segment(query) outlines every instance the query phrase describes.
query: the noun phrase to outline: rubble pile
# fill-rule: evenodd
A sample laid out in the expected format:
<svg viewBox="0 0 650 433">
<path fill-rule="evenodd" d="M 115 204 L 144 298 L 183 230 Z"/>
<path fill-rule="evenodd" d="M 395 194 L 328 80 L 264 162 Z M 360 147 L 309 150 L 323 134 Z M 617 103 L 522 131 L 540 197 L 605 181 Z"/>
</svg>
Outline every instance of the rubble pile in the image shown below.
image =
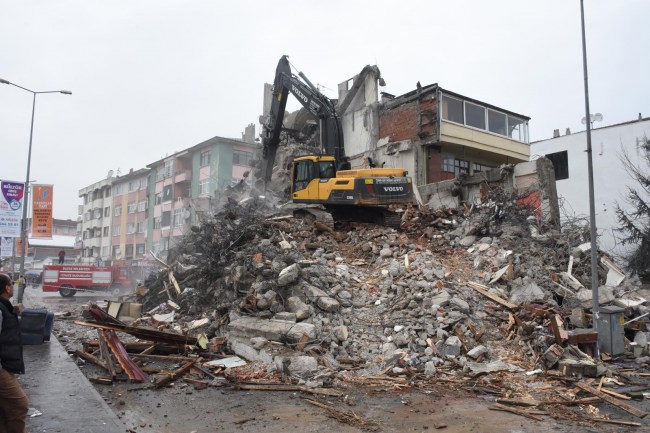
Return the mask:
<svg viewBox="0 0 650 433">
<path fill-rule="evenodd" d="M 614 366 L 600 362 L 593 350 L 594 339 L 589 310 L 591 306 L 589 242 L 581 228 L 562 231 L 542 225 L 526 208 L 485 206 L 459 210 L 429 210 L 403 209 L 403 231 L 367 224 L 349 224 L 333 229 L 278 213 L 259 198 L 239 204 L 233 200 L 214 218 L 194 227 L 167 259 L 163 270 L 147 281 L 138 299 L 145 314 L 139 321 L 205 342 L 201 348 L 218 347 L 218 358 L 232 354 L 249 361 L 265 363 L 270 374 L 281 374 L 283 380 L 313 387 L 351 383 L 368 378 L 367 384 L 383 375 L 405 385 L 425 387 L 433 383 L 461 383 L 471 377 L 473 390 L 486 390 L 506 398 L 533 392 L 503 381 L 500 374 L 516 373 L 524 378 L 553 370 L 562 377 L 592 377 L 617 374 Z M 635 353 L 602 354 L 630 368 L 647 368 L 650 361 L 645 323 L 639 316 L 649 312 L 637 282 L 628 280 L 608 257 L 601 254 L 600 303 L 622 306 L 627 320 L 638 319 L 627 348 L 638 347 Z"/>
</svg>

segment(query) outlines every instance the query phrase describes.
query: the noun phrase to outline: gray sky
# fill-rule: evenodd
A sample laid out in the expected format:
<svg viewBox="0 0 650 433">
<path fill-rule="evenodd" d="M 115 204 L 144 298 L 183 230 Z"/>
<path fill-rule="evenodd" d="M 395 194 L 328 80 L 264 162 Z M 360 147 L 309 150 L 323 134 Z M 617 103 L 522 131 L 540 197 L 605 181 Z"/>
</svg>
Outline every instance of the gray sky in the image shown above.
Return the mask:
<svg viewBox="0 0 650 433">
<path fill-rule="evenodd" d="M 414 90 L 417 80 L 424 85 L 436 83 L 449 90 L 531 117 L 530 129 L 532 141 L 551 137 L 554 128 L 580 130 L 585 113 L 579 0 L 523 1 L 519 0 L 333 1 L 273 1 L 71 0 L 3 1 L 0 16 L 0 77 L 35 91 L 70 90 L 74 95 L 50 94 L 37 96 L 30 179 L 54 185 L 54 218 L 77 218 L 78 190 L 105 177 L 109 170 L 128 172 L 217 135 L 238 138 L 246 125 L 257 121 L 262 109 L 263 82 L 272 82 L 277 62 L 283 53 L 330 97 L 335 97 L 337 84 L 357 74 L 367 64 L 377 64 L 388 86 L 381 90 L 398 95 Z M 650 0 L 585 0 L 591 112 L 604 114 L 602 126 L 636 119 L 639 112 L 650 117 L 650 88 L 648 81 L 650 38 L 647 33 Z M 25 181 L 32 95 L 15 87 L 0 84 L 0 179 Z"/>
</svg>

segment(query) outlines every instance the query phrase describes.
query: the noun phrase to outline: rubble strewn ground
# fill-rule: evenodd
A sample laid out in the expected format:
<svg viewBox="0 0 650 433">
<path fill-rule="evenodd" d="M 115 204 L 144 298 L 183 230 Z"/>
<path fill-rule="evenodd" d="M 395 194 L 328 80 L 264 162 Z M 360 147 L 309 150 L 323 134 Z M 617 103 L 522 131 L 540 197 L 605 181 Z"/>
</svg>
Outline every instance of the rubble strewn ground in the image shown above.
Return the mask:
<svg viewBox="0 0 650 433">
<path fill-rule="evenodd" d="M 346 224 L 333 230 L 279 213 L 260 198 L 239 203 L 231 199 L 220 213 L 190 230 L 182 243 L 164 260 L 165 267 L 138 289 L 143 315 L 129 326 L 137 330 L 144 328 L 196 338 L 196 345 L 179 347 L 155 339 L 139 344 L 127 328 L 115 328 L 135 362 L 150 375 L 154 388 L 174 382 L 200 389 L 214 386 L 253 390 L 283 389 L 302 393 L 339 422 L 366 431 L 382 430 L 375 422 L 325 400 L 341 402 L 349 389 L 413 390 L 440 395 L 453 392 L 466 392 L 493 397 L 497 402 L 489 409 L 507 411 L 532 420 L 555 419 L 607 430 L 643 426 L 650 383 L 646 298 L 649 292 L 636 281 L 620 277 L 618 270 L 604 258 L 600 276 L 600 304 L 623 306 L 626 325 L 625 353 L 596 355 L 592 350 L 589 244 L 581 227 L 562 231 L 541 225 L 527 209 L 511 206 L 432 211 L 403 208 L 402 231 L 366 224 Z M 99 334 L 91 327 L 68 340 L 70 350 L 92 355 L 106 368 L 108 353 L 90 342 Z M 102 370 L 107 384 L 123 376 L 118 361 L 115 374 Z"/>
</svg>

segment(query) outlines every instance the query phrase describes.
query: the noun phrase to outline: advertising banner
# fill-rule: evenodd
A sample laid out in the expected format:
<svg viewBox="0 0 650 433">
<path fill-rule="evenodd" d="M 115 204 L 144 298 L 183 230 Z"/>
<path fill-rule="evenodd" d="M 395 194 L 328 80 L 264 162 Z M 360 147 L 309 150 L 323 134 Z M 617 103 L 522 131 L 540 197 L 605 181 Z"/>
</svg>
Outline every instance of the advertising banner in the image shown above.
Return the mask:
<svg viewBox="0 0 650 433">
<path fill-rule="evenodd" d="M 46 185 L 34 184 L 32 187 L 32 238 L 52 239 L 52 214 L 53 192 L 53 185 Z"/>
<path fill-rule="evenodd" d="M 24 186 L 24 182 L 2 181 L 0 183 L 0 236 L 9 237 L 21 237 L 21 223 L 23 208 Z"/>
<path fill-rule="evenodd" d="M 8 257 L 12 256 L 13 250 L 13 244 L 14 238 L 12 237 L 0 237 L 0 256 L 3 257 Z"/>
</svg>

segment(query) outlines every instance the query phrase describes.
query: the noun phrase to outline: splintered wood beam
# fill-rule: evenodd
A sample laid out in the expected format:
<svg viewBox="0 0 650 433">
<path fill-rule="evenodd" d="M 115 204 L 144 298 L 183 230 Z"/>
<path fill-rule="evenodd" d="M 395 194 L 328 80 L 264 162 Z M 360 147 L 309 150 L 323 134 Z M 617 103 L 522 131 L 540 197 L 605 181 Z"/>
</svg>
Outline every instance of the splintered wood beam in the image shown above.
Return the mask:
<svg viewBox="0 0 650 433">
<path fill-rule="evenodd" d="M 159 388 L 167 385 L 173 380 L 180 377 L 190 370 L 194 365 L 197 361 L 201 361 L 203 358 L 198 358 L 188 362 L 181 367 L 171 373 L 166 374 L 165 376 L 154 381 L 154 387 Z"/>
<path fill-rule="evenodd" d="M 640 418 L 644 418 L 647 414 L 634 406 L 620 401 L 615 398 L 588 385 L 582 382 L 575 383 L 575 385 L 582 390 L 590 393 L 601 398 L 603 400 L 631 414 Z"/>
<path fill-rule="evenodd" d="M 109 373 L 113 378 L 117 376 L 117 372 L 114 364 L 112 360 L 110 355 L 110 351 L 101 330 L 97 330 L 101 356 L 106 364 L 107 369 Z"/>
<path fill-rule="evenodd" d="M 470 282 L 465 283 L 470 287 L 485 296 L 497 303 L 511 310 L 516 308 L 518 306 L 490 292 L 488 287 L 474 282 Z"/>
<path fill-rule="evenodd" d="M 75 350 L 74 354 L 83 359 L 101 367 L 108 370 L 106 363 L 103 362 L 95 356 L 89 353 L 84 352 L 79 350 Z"/>
<path fill-rule="evenodd" d="M 118 361 L 118 362 L 130 379 L 139 382 L 144 382 L 148 381 L 148 377 L 140 368 L 129 356 L 116 334 L 114 330 L 101 330 L 102 336 L 105 339 L 106 343 L 113 353 Z"/>
<path fill-rule="evenodd" d="M 105 330 L 111 330 L 123 332 L 134 336 L 140 339 L 149 341 L 166 343 L 169 344 L 175 344 L 196 345 L 197 339 L 193 337 L 165 332 L 149 329 L 130 326 L 119 324 L 100 323 L 92 322 L 76 321 L 73 323 L 83 326 L 92 327 Z"/>
</svg>

